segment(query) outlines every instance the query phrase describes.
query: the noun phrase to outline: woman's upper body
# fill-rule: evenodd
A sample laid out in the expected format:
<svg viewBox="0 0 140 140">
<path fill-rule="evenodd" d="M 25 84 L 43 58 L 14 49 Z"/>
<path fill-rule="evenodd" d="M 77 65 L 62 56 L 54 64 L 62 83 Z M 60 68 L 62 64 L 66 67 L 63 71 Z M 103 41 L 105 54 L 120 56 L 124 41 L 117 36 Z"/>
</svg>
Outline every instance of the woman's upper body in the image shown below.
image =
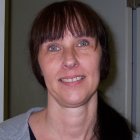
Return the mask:
<svg viewBox="0 0 140 140">
<path fill-rule="evenodd" d="M 39 82 L 47 89 L 48 97 L 47 108 L 39 111 L 30 111 L 27 113 L 3 123 L 2 122 L 0 130 L 1 135 L 1 139 L 5 140 L 12 139 L 26 140 L 30 139 L 29 134 L 29 125 L 37 140 L 108 140 L 123 139 L 132 140 L 132 134 L 124 119 L 101 100 L 98 96 L 98 88 L 101 81 L 107 76 L 109 69 L 109 56 L 107 34 L 103 23 L 99 16 L 87 5 L 77 1 L 67 0 L 68 1 L 57 2 L 46 7 L 41 11 L 34 21 L 31 32 L 30 43 L 30 52 L 33 71 Z"/>
<path fill-rule="evenodd" d="M 30 45 L 30 51 L 32 63 L 33 70 L 37 78 L 42 85 L 47 88 L 48 96 L 48 104 L 47 109 L 42 112 L 32 114 L 29 120 L 29 123 L 37 139 L 56 139 L 78 140 L 82 139 L 87 140 L 93 138 L 96 140 L 98 136 L 97 131 L 97 108 L 98 106 L 97 95 L 98 97 L 97 90 L 101 79 L 107 75 L 108 71 L 109 59 L 108 55 L 109 55 L 105 30 L 101 20 L 93 10 L 86 5 L 80 2 L 76 1 L 71 1 L 67 1 L 57 2 L 46 7 L 42 10 L 36 18 L 33 24 L 31 32 Z M 48 131 L 48 134 L 44 133 Z"/>
</svg>

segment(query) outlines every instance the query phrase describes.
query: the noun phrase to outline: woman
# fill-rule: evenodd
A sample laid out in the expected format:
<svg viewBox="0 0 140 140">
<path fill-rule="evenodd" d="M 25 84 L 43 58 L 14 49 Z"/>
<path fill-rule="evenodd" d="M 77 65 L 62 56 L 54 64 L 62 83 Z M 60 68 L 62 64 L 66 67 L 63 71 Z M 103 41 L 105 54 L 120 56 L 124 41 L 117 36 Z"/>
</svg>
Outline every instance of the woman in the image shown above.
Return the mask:
<svg viewBox="0 0 140 140">
<path fill-rule="evenodd" d="M 106 31 L 102 21 L 96 13 L 88 6 L 80 2 L 69 0 L 71 1 L 56 2 L 46 7 L 39 13 L 34 22 L 32 27 L 30 41 L 30 52 L 33 71 L 36 77 L 43 87 L 47 89 L 48 95 L 48 106 L 45 108 L 34 108 L 23 114 L 9 120 L 0 125 L 0 139 L 3 140 L 57 140 L 131 140 L 132 136 L 131 132 L 124 119 L 104 102 L 101 98 L 98 91 L 99 83 L 106 78 L 109 70 L 109 62 L 110 64 Z"/>
</svg>

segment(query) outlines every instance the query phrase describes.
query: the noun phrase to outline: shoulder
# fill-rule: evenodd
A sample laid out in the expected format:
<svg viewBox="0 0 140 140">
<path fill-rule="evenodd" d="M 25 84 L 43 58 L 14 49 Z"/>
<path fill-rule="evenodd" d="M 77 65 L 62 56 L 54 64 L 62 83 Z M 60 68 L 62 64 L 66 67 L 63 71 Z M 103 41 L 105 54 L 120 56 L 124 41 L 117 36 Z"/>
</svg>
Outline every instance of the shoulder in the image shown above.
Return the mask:
<svg viewBox="0 0 140 140">
<path fill-rule="evenodd" d="M 28 120 L 31 114 L 31 113 L 36 112 L 41 110 L 41 108 L 34 108 L 32 109 L 31 109 L 27 112 L 19 115 L 3 122 L 0 125 L 0 140 L 11 140 L 11 139 L 15 140 L 17 139 L 22 140 L 23 138 L 27 140 L 27 137 L 29 137 L 28 126 Z"/>
<path fill-rule="evenodd" d="M 0 139 L 5 140 L 15 139 L 14 138 L 16 139 L 22 136 L 25 132 L 27 128 L 27 122 L 28 116 L 27 118 L 27 113 L 23 113 L 25 114 L 22 114 L 8 120 L 7 120 L 4 122 L 0 124 Z"/>
</svg>

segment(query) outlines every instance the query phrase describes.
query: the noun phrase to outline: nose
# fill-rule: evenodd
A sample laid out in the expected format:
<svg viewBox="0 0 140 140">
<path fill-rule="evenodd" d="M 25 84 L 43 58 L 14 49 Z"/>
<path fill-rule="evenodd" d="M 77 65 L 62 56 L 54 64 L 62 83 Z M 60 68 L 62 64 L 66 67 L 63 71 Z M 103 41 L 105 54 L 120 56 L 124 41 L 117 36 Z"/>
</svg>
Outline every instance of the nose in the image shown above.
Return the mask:
<svg viewBox="0 0 140 140">
<path fill-rule="evenodd" d="M 78 57 L 75 51 L 76 50 L 70 49 L 68 49 L 63 52 L 64 53 L 63 56 L 63 67 L 67 69 L 71 69 L 79 66 L 79 63 L 77 57 Z"/>
</svg>

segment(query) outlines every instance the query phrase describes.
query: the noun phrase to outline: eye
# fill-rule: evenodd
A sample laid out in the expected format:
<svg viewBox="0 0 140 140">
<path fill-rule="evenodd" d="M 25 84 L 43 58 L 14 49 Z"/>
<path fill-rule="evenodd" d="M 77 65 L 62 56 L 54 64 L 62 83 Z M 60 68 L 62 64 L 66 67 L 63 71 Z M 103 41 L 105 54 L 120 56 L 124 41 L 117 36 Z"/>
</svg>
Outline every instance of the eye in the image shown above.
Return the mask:
<svg viewBox="0 0 140 140">
<path fill-rule="evenodd" d="M 90 45 L 90 42 L 88 40 L 84 39 L 80 40 L 78 43 L 78 47 L 85 47 Z"/>
<path fill-rule="evenodd" d="M 57 44 L 49 44 L 48 49 L 48 51 L 52 52 L 56 52 L 61 50 L 61 47 Z"/>
</svg>

